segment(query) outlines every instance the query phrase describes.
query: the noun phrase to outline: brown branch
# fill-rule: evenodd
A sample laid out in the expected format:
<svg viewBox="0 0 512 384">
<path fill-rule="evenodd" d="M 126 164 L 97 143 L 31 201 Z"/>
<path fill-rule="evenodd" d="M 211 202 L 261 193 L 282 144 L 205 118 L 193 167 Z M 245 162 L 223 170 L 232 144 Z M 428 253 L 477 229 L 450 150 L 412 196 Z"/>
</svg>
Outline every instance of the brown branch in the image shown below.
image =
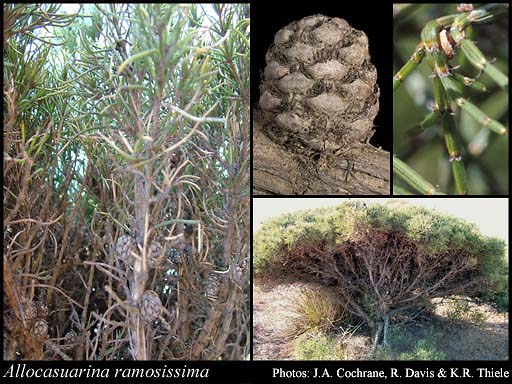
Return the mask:
<svg viewBox="0 0 512 384">
<path fill-rule="evenodd" d="M 297 195 L 328 194 L 347 195 L 352 194 L 375 195 L 390 194 L 390 158 L 389 153 L 368 145 L 352 160 L 353 170 L 347 169 L 352 167 L 347 160 L 341 159 L 334 162 L 327 168 L 315 167 L 304 162 L 303 158 L 291 153 L 268 138 L 262 131 L 258 122 L 254 120 L 253 139 L 253 186 L 255 195 Z"/>
</svg>

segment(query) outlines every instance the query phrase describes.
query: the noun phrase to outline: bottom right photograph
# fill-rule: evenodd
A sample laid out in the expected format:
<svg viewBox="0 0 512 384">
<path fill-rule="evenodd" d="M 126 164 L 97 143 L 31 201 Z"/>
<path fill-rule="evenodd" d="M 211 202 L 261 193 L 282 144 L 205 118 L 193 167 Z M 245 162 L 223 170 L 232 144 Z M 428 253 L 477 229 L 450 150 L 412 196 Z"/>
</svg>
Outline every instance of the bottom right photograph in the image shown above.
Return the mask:
<svg viewBox="0 0 512 384">
<path fill-rule="evenodd" d="M 509 360 L 508 305 L 508 245 L 509 237 L 508 198 L 406 198 L 402 199 L 370 198 L 363 199 L 337 198 L 253 198 L 253 247 L 253 360 Z"/>
</svg>

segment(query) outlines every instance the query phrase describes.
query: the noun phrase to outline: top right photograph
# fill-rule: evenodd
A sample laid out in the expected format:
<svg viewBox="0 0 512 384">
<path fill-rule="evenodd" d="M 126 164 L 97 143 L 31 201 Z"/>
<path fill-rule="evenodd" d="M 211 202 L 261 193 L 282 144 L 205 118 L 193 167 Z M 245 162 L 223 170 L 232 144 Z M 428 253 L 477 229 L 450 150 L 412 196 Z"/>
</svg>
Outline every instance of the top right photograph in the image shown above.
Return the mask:
<svg viewBox="0 0 512 384">
<path fill-rule="evenodd" d="M 393 4 L 393 140 L 394 144 L 393 169 L 393 195 L 509 195 L 509 150 L 508 125 L 509 98 L 508 94 L 509 56 L 509 5 L 505 3 L 479 5 L 465 4 Z"/>
</svg>

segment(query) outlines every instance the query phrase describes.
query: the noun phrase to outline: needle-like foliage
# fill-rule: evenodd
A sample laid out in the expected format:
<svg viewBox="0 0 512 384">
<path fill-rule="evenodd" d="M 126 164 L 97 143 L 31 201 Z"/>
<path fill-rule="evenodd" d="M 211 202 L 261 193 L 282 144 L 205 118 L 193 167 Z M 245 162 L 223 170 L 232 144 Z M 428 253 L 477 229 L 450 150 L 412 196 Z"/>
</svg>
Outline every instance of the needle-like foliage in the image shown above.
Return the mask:
<svg viewBox="0 0 512 384">
<path fill-rule="evenodd" d="M 249 129 L 250 13 L 248 4 L 109 4 L 101 5 L 4 5 L 4 276 L 5 286 L 4 310 L 6 357 L 30 359 L 244 359 L 249 355 Z M 50 309 L 46 315 L 29 320 L 26 315 L 33 303 L 43 303 Z M 45 320 L 47 334 L 34 336 L 35 319 Z"/>
<path fill-rule="evenodd" d="M 508 35 L 507 4 L 488 4 L 475 8 L 470 4 L 428 5 L 407 7 L 402 15 L 395 4 L 394 25 L 395 32 L 393 89 L 394 93 L 394 131 L 395 155 L 404 162 L 400 170 L 394 166 L 396 192 L 430 194 L 431 190 L 417 187 L 425 182 L 433 184 L 438 192 L 464 194 L 506 194 L 508 186 L 508 149 L 507 144 L 508 78 L 506 74 L 508 61 L 507 41 Z M 419 173 L 412 182 L 404 174 Z M 504 42 L 499 44 L 492 44 L 496 41 Z M 403 167 L 412 168 L 404 171 Z"/>
</svg>

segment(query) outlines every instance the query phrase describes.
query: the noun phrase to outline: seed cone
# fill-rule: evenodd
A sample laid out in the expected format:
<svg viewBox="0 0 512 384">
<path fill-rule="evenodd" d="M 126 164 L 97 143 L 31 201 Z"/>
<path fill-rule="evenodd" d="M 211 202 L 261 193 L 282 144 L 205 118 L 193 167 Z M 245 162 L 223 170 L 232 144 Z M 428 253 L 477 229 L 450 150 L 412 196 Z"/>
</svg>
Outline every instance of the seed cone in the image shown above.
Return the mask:
<svg viewBox="0 0 512 384">
<path fill-rule="evenodd" d="M 157 293 L 150 290 L 146 290 L 141 297 L 140 306 L 140 312 L 142 320 L 148 325 L 159 318 L 163 310 L 161 301 Z"/>
<path fill-rule="evenodd" d="M 175 265 L 180 264 L 182 260 L 182 257 L 179 249 L 175 248 L 171 248 L 167 250 L 166 255 L 171 263 Z"/>
<path fill-rule="evenodd" d="M 34 337 L 40 340 L 46 339 L 48 335 L 48 324 L 46 320 L 44 319 L 39 318 L 34 321 L 34 322 L 32 326 L 32 333 Z"/>
<path fill-rule="evenodd" d="M 136 252 L 136 242 L 132 237 L 127 235 L 122 235 L 124 236 L 119 237 L 116 244 L 116 255 L 118 259 L 126 263 L 130 263 L 132 259 L 132 252 Z"/>
<path fill-rule="evenodd" d="M 232 276 L 234 281 L 238 283 L 241 283 L 244 279 L 246 276 L 247 261 L 244 259 L 239 262 L 239 263 L 234 265 L 234 268 Z"/>
<path fill-rule="evenodd" d="M 32 302 L 27 302 L 24 306 L 24 315 L 25 321 L 30 322 L 32 322 L 36 317 L 37 319 L 37 310 L 36 305 Z"/>
<path fill-rule="evenodd" d="M 64 342 L 67 346 L 71 347 L 72 346 L 78 342 L 78 336 L 74 330 L 71 330 L 67 332 L 64 337 Z"/>
<path fill-rule="evenodd" d="M 216 301 L 218 299 L 218 295 L 220 288 L 220 278 L 218 274 L 214 273 L 210 273 L 208 276 L 206 284 L 205 296 L 206 296 L 208 300 L 212 301 Z"/>
<path fill-rule="evenodd" d="M 37 316 L 41 318 L 46 318 L 48 315 L 48 308 L 46 304 L 42 301 L 35 301 L 34 305 L 35 305 Z"/>
<path fill-rule="evenodd" d="M 164 250 L 160 243 L 156 241 L 152 241 L 149 249 L 148 256 L 148 260 L 147 260 L 149 268 L 157 268 L 162 265 L 165 255 Z"/>
<path fill-rule="evenodd" d="M 278 31 L 266 55 L 266 64 L 263 80 L 260 87 L 261 93 L 259 104 L 262 112 L 263 128 L 271 139 L 293 151 L 301 153 L 322 152 L 327 155 L 345 148 L 350 148 L 366 141 L 373 135 L 373 121 L 379 109 L 379 89 L 376 83 L 377 77 L 376 68 L 371 64 L 366 33 L 353 28 L 344 19 L 315 15 L 291 23 Z"/>
</svg>

